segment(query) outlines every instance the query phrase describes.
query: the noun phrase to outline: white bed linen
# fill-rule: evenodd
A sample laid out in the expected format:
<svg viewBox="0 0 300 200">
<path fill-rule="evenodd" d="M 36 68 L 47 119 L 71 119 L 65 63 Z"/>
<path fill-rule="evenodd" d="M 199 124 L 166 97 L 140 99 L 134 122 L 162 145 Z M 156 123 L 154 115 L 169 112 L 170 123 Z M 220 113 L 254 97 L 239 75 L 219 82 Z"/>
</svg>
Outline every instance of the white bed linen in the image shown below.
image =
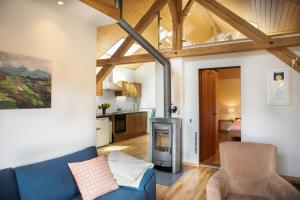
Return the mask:
<svg viewBox="0 0 300 200">
<path fill-rule="evenodd" d="M 241 120 L 237 120 L 235 121 L 228 127 L 227 131 L 240 131 L 241 129 Z"/>
</svg>

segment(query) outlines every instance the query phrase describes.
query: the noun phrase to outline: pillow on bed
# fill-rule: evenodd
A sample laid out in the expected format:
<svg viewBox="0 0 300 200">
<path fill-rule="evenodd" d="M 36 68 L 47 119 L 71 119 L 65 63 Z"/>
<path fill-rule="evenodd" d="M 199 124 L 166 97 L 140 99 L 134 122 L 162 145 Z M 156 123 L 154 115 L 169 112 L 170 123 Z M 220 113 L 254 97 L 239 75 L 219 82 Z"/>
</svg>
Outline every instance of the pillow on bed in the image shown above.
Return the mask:
<svg viewBox="0 0 300 200">
<path fill-rule="evenodd" d="M 119 188 L 118 184 L 115 181 L 111 172 L 106 157 L 100 156 L 90 160 L 74 163 L 70 163 L 68 164 L 74 177 L 80 192 L 84 200 L 92 200 L 107 193 Z"/>
</svg>

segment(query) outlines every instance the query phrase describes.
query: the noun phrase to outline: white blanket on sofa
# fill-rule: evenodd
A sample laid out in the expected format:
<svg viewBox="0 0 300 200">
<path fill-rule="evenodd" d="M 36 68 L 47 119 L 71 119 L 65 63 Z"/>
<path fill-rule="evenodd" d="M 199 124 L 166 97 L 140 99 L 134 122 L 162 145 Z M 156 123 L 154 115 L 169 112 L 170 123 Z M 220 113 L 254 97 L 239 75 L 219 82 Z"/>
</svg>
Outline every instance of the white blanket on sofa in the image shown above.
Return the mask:
<svg viewBox="0 0 300 200">
<path fill-rule="evenodd" d="M 150 168 L 153 168 L 153 163 L 148 163 L 142 160 L 140 160 L 132 156 L 126 154 L 120 151 L 112 151 L 108 156 L 108 162 L 112 173 L 114 177 L 119 185 L 124 186 L 134 187 L 138 188 L 145 172 Z"/>
</svg>

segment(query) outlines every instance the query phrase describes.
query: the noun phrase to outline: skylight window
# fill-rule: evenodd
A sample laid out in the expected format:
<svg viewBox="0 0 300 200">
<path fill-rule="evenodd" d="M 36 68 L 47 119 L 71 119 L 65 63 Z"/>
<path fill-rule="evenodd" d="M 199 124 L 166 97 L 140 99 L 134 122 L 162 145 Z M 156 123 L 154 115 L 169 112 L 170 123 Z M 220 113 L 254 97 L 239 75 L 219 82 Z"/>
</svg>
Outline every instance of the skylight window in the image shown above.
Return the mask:
<svg viewBox="0 0 300 200">
<path fill-rule="evenodd" d="M 164 40 L 169 44 L 172 44 L 171 40 L 173 32 L 172 34 L 172 31 L 168 31 L 163 27 L 161 25 L 159 33 L 160 42 Z"/>
<path fill-rule="evenodd" d="M 140 49 L 142 47 L 138 44 L 133 44 L 128 50 L 125 55 L 125 56 L 129 56 L 132 55 Z"/>
<path fill-rule="evenodd" d="M 111 58 L 111 57 L 117 50 L 122 44 L 125 40 L 125 38 L 122 38 L 116 43 L 102 55 L 101 55 L 100 59 L 106 59 Z M 138 44 L 133 44 L 128 50 L 125 54 L 125 56 L 130 56 L 132 55 L 140 49 L 142 47 Z"/>
<path fill-rule="evenodd" d="M 117 50 L 122 44 L 125 40 L 126 39 L 122 38 L 116 43 L 102 55 L 101 55 L 100 59 L 106 59 L 111 57 Z"/>
</svg>

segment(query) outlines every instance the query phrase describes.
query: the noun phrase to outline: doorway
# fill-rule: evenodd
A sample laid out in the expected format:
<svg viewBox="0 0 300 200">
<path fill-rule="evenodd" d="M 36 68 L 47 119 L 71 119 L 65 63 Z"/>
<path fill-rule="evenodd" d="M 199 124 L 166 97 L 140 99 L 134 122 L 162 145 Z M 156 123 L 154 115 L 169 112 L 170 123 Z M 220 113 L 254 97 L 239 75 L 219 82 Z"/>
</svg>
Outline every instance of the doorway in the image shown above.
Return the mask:
<svg viewBox="0 0 300 200">
<path fill-rule="evenodd" d="M 213 165 L 217 166 L 220 165 L 219 144 L 228 141 L 241 141 L 241 128 L 240 105 L 240 100 L 241 94 L 240 90 L 241 86 L 240 73 L 240 67 L 228 67 L 226 68 L 220 68 L 200 69 L 198 73 L 199 79 L 199 122 L 200 126 L 199 135 L 200 133 L 199 139 L 200 151 L 199 156 L 200 164 Z"/>
</svg>

